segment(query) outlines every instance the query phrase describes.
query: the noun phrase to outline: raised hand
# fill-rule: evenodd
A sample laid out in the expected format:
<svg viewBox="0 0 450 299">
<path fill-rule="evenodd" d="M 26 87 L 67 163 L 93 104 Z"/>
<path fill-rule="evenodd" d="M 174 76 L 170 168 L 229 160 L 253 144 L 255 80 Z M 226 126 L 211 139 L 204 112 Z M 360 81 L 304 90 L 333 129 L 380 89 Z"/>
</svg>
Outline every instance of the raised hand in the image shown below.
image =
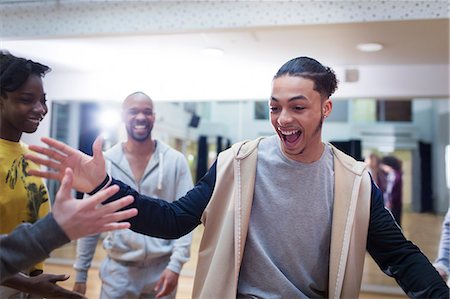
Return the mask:
<svg viewBox="0 0 450 299">
<path fill-rule="evenodd" d="M 77 200 L 70 195 L 73 178 L 73 171 L 68 167 L 62 180 L 62 184 L 56 196 L 52 211 L 54 217 L 56 221 L 61 227 L 69 238 L 73 240 L 89 235 L 112 230 L 130 228 L 129 222 L 117 222 L 136 216 L 138 211 L 135 208 L 117 212 L 116 211 L 125 207 L 134 201 L 133 196 L 127 196 L 102 206 L 101 203 L 116 193 L 119 189 L 118 185 L 114 185 L 98 192 L 92 196 L 82 200 Z"/>
<path fill-rule="evenodd" d="M 86 294 L 86 288 L 87 290 L 86 283 L 84 282 L 75 282 L 73 287 L 73 291 L 84 295 Z"/>
<path fill-rule="evenodd" d="M 82 192 L 89 192 L 93 190 L 102 183 L 106 176 L 105 163 L 102 151 L 102 145 L 103 141 L 101 137 L 98 137 L 93 144 L 93 157 L 85 154 L 63 143 L 51 138 L 44 137 L 40 140 L 49 146 L 49 148 L 33 145 L 28 146 L 32 150 L 47 157 L 45 158 L 39 157 L 38 155 L 32 154 L 25 155 L 25 158 L 30 160 L 38 164 L 44 165 L 50 168 L 46 171 L 40 170 L 29 170 L 29 174 L 50 179 L 61 181 L 64 175 L 64 171 L 68 167 L 72 169 L 74 173 L 73 188 Z"/>
<path fill-rule="evenodd" d="M 155 290 L 157 293 L 155 297 L 160 298 L 169 295 L 176 287 L 178 283 L 179 275 L 179 274 L 172 271 L 168 269 L 165 269 L 155 287 Z"/>
</svg>

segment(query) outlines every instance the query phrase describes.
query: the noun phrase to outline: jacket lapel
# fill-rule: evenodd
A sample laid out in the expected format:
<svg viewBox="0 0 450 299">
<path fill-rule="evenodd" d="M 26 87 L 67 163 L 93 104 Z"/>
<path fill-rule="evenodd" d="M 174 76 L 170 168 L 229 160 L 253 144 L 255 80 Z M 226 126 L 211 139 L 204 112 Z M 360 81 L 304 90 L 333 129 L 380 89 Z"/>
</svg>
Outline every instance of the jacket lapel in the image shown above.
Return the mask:
<svg viewBox="0 0 450 299">
<path fill-rule="evenodd" d="M 329 279 L 329 298 L 340 298 L 344 282 L 346 272 L 347 260 L 350 250 L 353 235 L 355 228 L 354 224 L 360 191 L 362 176 L 365 165 L 354 160 L 341 152 L 332 146 L 334 157 L 334 175 L 335 179 L 333 213 L 330 252 Z M 366 230 L 363 225 L 357 229 Z M 365 252 L 365 242 L 363 245 Z"/>
<path fill-rule="evenodd" d="M 237 185 L 235 191 L 234 197 L 235 207 L 235 223 L 234 227 L 235 231 L 234 235 L 235 237 L 235 280 L 237 285 L 238 277 L 243 255 L 244 247 L 246 240 L 248 230 L 253 198 L 256 175 L 257 153 L 256 149 L 261 138 L 255 140 L 245 143 L 241 146 L 235 148 L 234 173 Z"/>
</svg>

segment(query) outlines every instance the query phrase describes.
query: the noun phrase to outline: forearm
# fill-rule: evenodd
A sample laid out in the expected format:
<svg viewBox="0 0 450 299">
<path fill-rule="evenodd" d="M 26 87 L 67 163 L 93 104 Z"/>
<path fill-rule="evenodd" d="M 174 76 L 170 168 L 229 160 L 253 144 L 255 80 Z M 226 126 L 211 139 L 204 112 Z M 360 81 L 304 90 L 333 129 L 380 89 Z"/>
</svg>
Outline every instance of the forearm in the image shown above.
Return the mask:
<svg viewBox="0 0 450 299">
<path fill-rule="evenodd" d="M 138 209 L 138 215 L 127 220 L 131 225 L 131 229 L 136 232 L 155 237 L 167 239 L 176 239 L 188 233 L 201 223 L 201 216 L 208 203 L 213 191 L 216 177 L 215 163 L 202 180 L 199 181 L 196 186 L 185 195 L 176 201 L 170 203 L 164 200 L 149 197 L 142 195 L 127 185 L 119 181 L 113 179 L 112 183 L 116 184 L 120 187 L 120 191 L 106 201 L 108 202 L 127 195 L 133 196 L 135 200 L 129 207 L 134 207 Z"/>
<path fill-rule="evenodd" d="M 372 193 L 371 214 L 369 226 L 367 249 L 384 273 L 395 278 L 407 295 L 413 298 L 448 298 L 449 292 L 448 288 L 435 269 L 416 245 L 406 239 L 388 211 L 384 210 L 381 194 L 376 189 Z"/>
<path fill-rule="evenodd" d="M 81 238 L 77 240 L 77 248 L 76 259 L 73 267 L 76 271 L 76 275 L 75 282 L 87 282 L 87 273 L 90 268 L 93 257 L 95 253 L 96 248 L 100 235 L 100 234 L 90 236 Z"/>
<path fill-rule="evenodd" d="M 435 266 L 439 267 L 447 273 L 449 273 L 450 271 L 450 208 L 447 213 L 442 226 L 442 230 L 439 247 L 438 256 L 435 262 Z"/>
<path fill-rule="evenodd" d="M 1 282 L 22 270 L 26 269 L 47 258 L 51 251 L 70 241 L 54 219 L 52 214 L 48 214 L 47 216 L 33 224 L 23 224 L 17 228 L 10 234 L 0 239 L 0 248 Z"/>
<path fill-rule="evenodd" d="M 170 257 L 170 260 L 167 268 L 176 273 L 180 273 L 183 266 L 190 258 L 190 250 L 192 239 L 192 232 L 180 238 L 175 241 L 172 253 Z"/>
</svg>

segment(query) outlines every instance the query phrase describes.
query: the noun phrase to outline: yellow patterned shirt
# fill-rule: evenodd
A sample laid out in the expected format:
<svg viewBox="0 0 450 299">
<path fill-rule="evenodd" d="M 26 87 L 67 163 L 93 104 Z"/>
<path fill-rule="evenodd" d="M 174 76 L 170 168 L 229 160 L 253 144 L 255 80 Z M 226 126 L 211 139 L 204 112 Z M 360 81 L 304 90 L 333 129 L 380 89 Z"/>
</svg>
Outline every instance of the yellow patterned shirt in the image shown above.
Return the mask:
<svg viewBox="0 0 450 299">
<path fill-rule="evenodd" d="M 24 154 L 31 152 L 23 142 L 13 142 L 0 138 L 0 234 L 8 234 L 18 225 L 25 222 L 33 223 L 46 215 L 49 211 L 49 201 L 47 189 L 42 179 L 37 177 L 27 175 L 27 170 L 38 167 L 37 165 L 24 159 Z M 35 268 L 29 270 L 42 269 L 42 264 L 38 264 Z"/>
</svg>

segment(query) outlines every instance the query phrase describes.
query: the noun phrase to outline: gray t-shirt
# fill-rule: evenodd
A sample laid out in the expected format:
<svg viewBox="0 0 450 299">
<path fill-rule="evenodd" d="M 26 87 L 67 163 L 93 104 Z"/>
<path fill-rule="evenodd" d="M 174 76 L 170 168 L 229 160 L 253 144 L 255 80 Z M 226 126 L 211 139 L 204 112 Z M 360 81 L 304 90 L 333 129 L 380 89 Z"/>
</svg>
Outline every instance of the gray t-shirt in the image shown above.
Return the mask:
<svg viewBox="0 0 450 299">
<path fill-rule="evenodd" d="M 258 148 L 255 190 L 248 232 L 238 284 L 238 298 L 326 298 L 328 290 L 328 277 L 334 182 L 333 159 L 331 148 L 327 145 L 320 159 L 316 162 L 305 164 L 287 158 L 281 151 L 278 137 L 274 135 L 261 141 Z"/>
</svg>

